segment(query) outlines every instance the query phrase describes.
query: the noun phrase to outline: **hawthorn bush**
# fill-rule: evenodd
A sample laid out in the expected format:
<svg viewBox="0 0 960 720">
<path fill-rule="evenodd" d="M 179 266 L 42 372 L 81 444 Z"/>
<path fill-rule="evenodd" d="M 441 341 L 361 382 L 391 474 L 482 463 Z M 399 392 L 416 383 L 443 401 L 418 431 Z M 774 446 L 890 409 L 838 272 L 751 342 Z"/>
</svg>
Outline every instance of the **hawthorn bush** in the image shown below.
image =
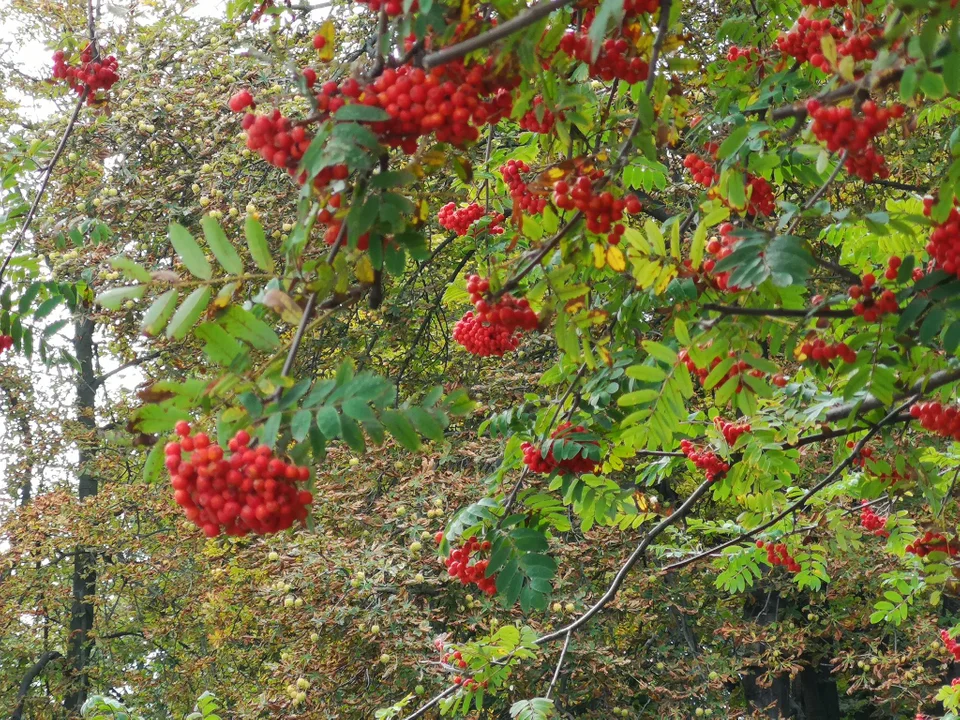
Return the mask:
<svg viewBox="0 0 960 720">
<path fill-rule="evenodd" d="M 217 718 L 628 717 L 956 718 L 960 713 L 959 508 L 960 442 L 960 11 L 953 0 L 738 0 L 720 5 L 677 0 L 550 0 L 485 4 L 381 0 L 310 3 L 232 0 L 216 11 L 165 0 L 118 5 L 19 2 L 8 12 L 23 56 L 5 59 L 0 317 L 4 500 L 0 546 L 0 697 L 13 717 Z M 49 48 L 49 62 L 31 65 L 31 47 Z"/>
</svg>

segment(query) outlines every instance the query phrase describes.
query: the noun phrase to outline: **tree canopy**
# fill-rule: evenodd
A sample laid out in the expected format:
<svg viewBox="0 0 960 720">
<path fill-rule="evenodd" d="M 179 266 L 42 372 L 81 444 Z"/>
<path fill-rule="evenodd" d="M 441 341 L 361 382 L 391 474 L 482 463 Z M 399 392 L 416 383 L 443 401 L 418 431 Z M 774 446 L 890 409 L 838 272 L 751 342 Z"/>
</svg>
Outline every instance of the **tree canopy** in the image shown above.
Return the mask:
<svg viewBox="0 0 960 720">
<path fill-rule="evenodd" d="M 29 718 L 635 718 L 960 718 L 960 400 L 960 11 L 955 0 L 552 0 L 449 3 L 436 0 L 230 0 L 222 6 L 179 0 L 12 2 L 6 6 L 0 212 L 0 704 L 13 720 Z"/>
</svg>

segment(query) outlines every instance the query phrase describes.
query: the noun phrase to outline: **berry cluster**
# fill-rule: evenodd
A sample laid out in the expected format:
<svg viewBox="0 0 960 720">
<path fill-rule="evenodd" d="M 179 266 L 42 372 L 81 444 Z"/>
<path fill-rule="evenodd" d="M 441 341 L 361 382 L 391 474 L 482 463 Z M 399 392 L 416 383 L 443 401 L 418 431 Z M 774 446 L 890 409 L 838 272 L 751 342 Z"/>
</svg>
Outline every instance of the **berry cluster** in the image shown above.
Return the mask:
<svg viewBox="0 0 960 720">
<path fill-rule="evenodd" d="M 458 209 L 455 203 L 451 202 L 439 209 L 437 218 L 441 227 L 453 231 L 459 236 L 466 236 L 473 225 L 484 216 L 485 212 L 476 202 L 464 208 Z M 492 216 L 492 220 L 486 229 L 492 236 L 501 234 L 505 231 L 501 225 L 505 217 L 501 214 L 497 213 Z"/>
<path fill-rule="evenodd" d="M 387 17 L 391 18 L 399 16 L 403 14 L 403 4 L 402 0 L 356 0 L 359 4 L 367 6 L 373 12 L 378 13 L 383 9 Z M 411 6 L 411 12 L 416 12 L 419 8 L 417 0 L 414 0 Z"/>
<path fill-rule="evenodd" d="M 721 460 L 712 450 L 706 449 L 698 449 L 690 440 L 682 440 L 680 444 L 681 449 L 688 459 L 692 461 L 696 467 L 704 471 L 705 478 L 708 482 L 712 482 L 723 477 L 730 468 L 729 464 Z"/>
<path fill-rule="evenodd" d="M 462 687 L 469 692 L 475 692 L 481 688 L 486 689 L 488 686 L 488 681 L 479 682 L 472 678 L 465 678 L 457 674 L 453 679 L 453 683 Z"/>
<path fill-rule="evenodd" d="M 597 462 L 589 458 L 585 449 L 579 448 L 573 456 L 561 459 L 555 456 L 555 441 L 559 440 L 572 441 L 582 445 L 587 444 L 598 446 L 596 441 L 581 442 L 576 436 L 588 432 L 583 426 L 574 426 L 569 422 L 564 422 L 551 434 L 551 438 L 542 449 L 528 442 L 523 443 L 521 447 L 524 458 L 524 462 L 532 472 L 540 474 L 548 474 L 558 469 L 561 474 L 576 474 L 593 472 L 596 468 Z"/>
<path fill-rule="evenodd" d="M 309 469 L 291 464 L 273 456 L 272 450 L 264 444 L 254 449 L 249 447 L 250 437 L 246 431 L 240 430 L 228 443 L 229 457 L 203 433 L 191 434 L 191 426 L 182 420 L 175 428 L 181 440 L 165 445 L 165 464 L 170 473 L 175 502 L 183 508 L 188 519 L 195 523 L 210 538 L 224 532 L 229 535 L 242 536 L 252 532 L 259 534 L 279 532 L 306 518 L 309 506 L 313 501 L 311 493 L 297 488 L 296 483 L 306 481 L 310 474 Z M 184 459 L 183 452 L 191 453 L 189 459 Z"/>
<path fill-rule="evenodd" d="M 753 47 L 741 48 L 733 44 L 728 50 L 727 55 L 727 60 L 730 62 L 735 62 L 741 59 L 746 59 L 749 65 L 759 60 L 759 53 L 758 49 Z"/>
<path fill-rule="evenodd" d="M 732 447 L 736 444 L 738 438 L 742 435 L 751 431 L 751 425 L 747 423 L 731 423 L 726 421 L 719 417 L 714 420 L 715 425 L 722 434 L 728 445 Z"/>
<path fill-rule="evenodd" d="M 876 277 L 872 273 L 868 273 L 863 276 L 860 285 L 853 285 L 848 290 L 848 296 L 856 302 L 853 308 L 854 315 L 861 317 L 868 322 L 875 322 L 881 319 L 884 315 L 897 312 L 899 308 L 899 304 L 893 291 L 888 289 L 882 291 L 879 295 L 875 296 Z M 889 278 L 891 274 L 896 278 L 898 268 L 901 262 L 898 257 L 892 257 L 889 262 L 885 277 Z"/>
<path fill-rule="evenodd" d="M 910 413 L 913 418 L 918 419 L 923 427 L 942 436 L 960 441 L 960 407 L 956 406 L 945 407 L 938 401 L 927 401 L 913 404 L 910 409 Z"/>
<path fill-rule="evenodd" d="M 948 273 L 960 276 L 960 213 L 956 199 L 954 199 L 954 205 L 946 219 L 941 223 L 934 223 L 932 232 L 926 246 L 928 252 L 938 267 Z M 924 197 L 924 214 L 929 217 L 936 200 L 931 197 Z"/>
<path fill-rule="evenodd" d="M 848 38 L 838 46 L 837 51 L 839 57 L 851 56 L 855 61 L 874 60 L 877 55 L 875 47 L 876 40 L 882 37 L 884 28 L 878 23 L 873 15 L 867 14 L 859 24 L 855 24 L 853 15 L 849 10 L 844 12 L 844 28 Z"/>
<path fill-rule="evenodd" d="M 608 242 L 612 245 L 618 245 L 626 229 L 621 221 L 625 211 L 630 214 L 640 213 L 643 205 L 635 195 L 630 195 L 624 198 L 617 198 L 609 191 L 595 192 L 593 185 L 603 177 L 602 171 L 596 170 L 587 175 L 579 175 L 572 182 L 562 179 L 554 183 L 552 201 L 557 208 L 564 210 L 576 209 L 583 214 L 587 230 L 592 233 L 607 235 Z"/>
<path fill-rule="evenodd" d="M 519 85 L 520 78 L 509 63 L 501 63 L 491 56 L 484 62 L 458 60 L 429 71 L 408 64 L 386 69 L 370 83 L 362 83 L 353 77 L 322 83 L 315 95 L 316 111 L 309 121 L 326 121 L 344 105 L 361 105 L 382 109 L 389 119 L 365 123 L 384 145 L 400 149 L 409 154 L 416 152 L 420 138 L 432 134 L 439 141 L 461 146 L 479 139 L 479 125 L 495 123 L 510 114 L 512 107 L 511 91 Z M 270 163 L 287 169 L 295 177 L 300 158 L 311 139 L 302 129 L 302 124 L 293 123 L 276 111 L 269 116 L 246 115 L 243 125 L 248 132 L 248 147 L 258 151 Z M 231 101 L 231 108 L 243 109 L 252 105 L 253 97 L 239 93 Z M 316 178 L 315 187 L 324 187 L 333 179 L 333 169 L 325 168 Z M 316 83 L 316 72 L 309 68 L 302 72 L 310 87 Z M 314 47 L 323 48 L 327 40 L 319 33 L 314 39 Z M 297 178 L 302 185 L 307 180 L 302 173 Z"/>
<path fill-rule="evenodd" d="M 519 217 L 520 211 L 524 211 L 531 215 L 539 215 L 545 209 L 547 202 L 546 198 L 531 191 L 521 175 L 529 172 L 530 168 L 525 162 L 512 159 L 498 169 L 512 199 L 515 217 Z"/>
<path fill-rule="evenodd" d="M 248 107 L 253 108 L 255 107 L 255 102 L 253 96 L 249 90 L 244 89 L 233 95 L 228 102 L 228 105 L 231 111 L 236 112 L 240 112 Z"/>
<path fill-rule="evenodd" d="M 486 552 L 490 550 L 491 545 L 489 541 L 479 541 L 475 536 L 465 542 L 460 548 L 452 550 L 445 562 L 449 576 L 458 578 L 462 584 L 475 583 L 481 591 L 491 596 L 496 593 L 495 575 L 486 578 L 486 570 L 489 564 L 489 559 L 477 560 L 471 565 L 472 555 L 479 551 Z M 437 532 L 437 543 L 442 542 L 443 532 Z"/>
<path fill-rule="evenodd" d="M 719 357 L 713 358 L 709 368 L 698 367 L 689 355 L 687 349 L 681 349 L 677 358 L 686 366 L 690 373 L 698 378 L 702 385 L 710 373 L 721 361 Z M 717 384 L 718 388 L 731 378 L 740 376 L 751 367 L 747 361 L 740 360 L 733 363 L 723 378 Z M 766 374 L 761 370 L 754 368 L 747 374 L 759 378 Z M 739 382 L 736 389 L 737 393 L 741 393 L 744 387 L 743 383 Z M 736 357 L 736 353 L 732 350 L 728 352 L 728 357 Z"/>
<path fill-rule="evenodd" d="M 868 460 L 873 460 L 874 448 L 868 445 L 862 448 L 858 456 L 852 461 L 854 465 L 864 468 Z M 856 447 L 856 443 L 852 439 L 846 442 L 846 447 L 851 450 Z"/>
<path fill-rule="evenodd" d="M 906 552 L 917 555 L 922 558 L 934 552 L 939 552 L 944 553 L 950 556 L 956 556 L 960 550 L 960 546 L 954 543 L 949 542 L 943 534 L 930 531 L 926 531 L 924 535 L 916 540 L 905 548 Z"/>
<path fill-rule="evenodd" d="M 838 27 L 834 26 L 829 19 L 822 19 L 818 20 L 802 15 L 798 18 L 796 26 L 788 32 L 780 34 L 775 43 L 777 47 L 783 55 L 792 57 L 799 63 L 807 62 L 829 74 L 831 69 L 830 62 L 822 53 L 822 38 L 830 34 L 838 44 L 844 37 L 844 32 Z"/>
<path fill-rule="evenodd" d="M 801 363 L 810 360 L 821 365 L 824 369 L 830 365 L 831 361 L 838 358 L 848 364 L 856 363 L 857 355 L 845 342 L 827 343 L 822 338 L 814 338 L 805 341 L 796 351 L 796 357 Z"/>
<path fill-rule="evenodd" d="M 960 644 L 952 638 L 948 630 L 942 630 L 940 634 L 942 640 L 948 651 L 954 656 L 955 660 L 960 661 Z"/>
<path fill-rule="evenodd" d="M 851 107 L 823 106 L 819 101 L 811 98 L 806 105 L 807 111 L 813 121 L 811 127 L 813 134 L 824 143 L 831 152 L 846 151 L 845 166 L 848 172 L 866 181 L 871 181 L 875 175 L 884 178 L 889 177 L 889 169 L 873 144 L 873 139 L 888 127 L 890 120 L 902 117 L 905 109 L 903 105 L 895 104 L 888 108 L 880 108 L 871 100 L 866 101 L 860 106 L 861 116 L 855 116 Z"/>
<path fill-rule="evenodd" d="M 81 96 L 86 89 L 88 92 L 86 103 L 91 106 L 96 100 L 96 95 L 99 90 L 107 91 L 119 80 L 117 58 L 112 55 L 100 60 L 94 60 L 94 47 L 89 43 L 81 53 L 80 66 L 75 66 L 68 63 L 64 51 L 57 50 L 54 54 L 53 77 L 51 81 L 63 80 L 75 92 Z"/>
<path fill-rule="evenodd" d="M 489 289 L 489 281 L 477 275 L 472 275 L 467 278 L 467 290 L 474 305 L 474 311 L 469 311 L 456 323 L 453 333 L 454 340 L 464 347 L 469 353 L 481 356 L 500 356 L 519 347 L 520 333 L 537 329 L 539 320 L 535 312 L 531 309 L 527 300 L 523 298 L 517 299 L 508 293 L 492 304 L 485 299 L 484 295 Z"/>
<path fill-rule="evenodd" d="M 860 523 L 863 528 L 870 533 L 876 536 L 886 538 L 891 534 L 885 528 L 886 522 L 886 518 L 878 515 L 864 502 L 860 515 Z"/>
<path fill-rule="evenodd" d="M 608 81 L 618 79 L 629 84 L 641 82 L 647 79 L 649 72 L 648 63 L 639 56 L 630 54 L 631 44 L 624 38 L 609 38 L 603 41 L 597 57 L 593 59 L 593 45 L 588 35 L 588 29 L 585 24 L 580 32 L 568 31 L 560 41 L 559 48 L 563 53 L 589 65 L 589 73 L 591 77 Z"/>
<path fill-rule="evenodd" d="M 717 262 L 730 255 L 741 238 L 734 235 L 735 227 L 730 223 L 722 223 L 719 228 L 719 237 L 715 236 L 710 238 L 706 246 L 706 254 L 713 256 L 703 261 L 703 268 L 706 273 L 713 274 Z M 728 287 L 730 272 L 720 272 L 713 276 L 713 282 L 718 289 L 735 291 L 739 289 L 735 286 Z"/>
<path fill-rule="evenodd" d="M 775 211 L 775 196 L 771 185 L 764 178 L 746 174 L 746 187 L 747 203 L 745 208 L 746 214 L 769 216 Z M 709 188 L 716 184 L 720 177 L 710 162 L 694 153 L 690 153 L 685 158 L 683 164 L 691 173 L 695 182 Z"/>
<path fill-rule="evenodd" d="M 801 567 L 790 554 L 785 544 L 781 543 L 765 543 L 761 540 L 757 540 L 756 544 L 758 548 L 766 548 L 767 560 L 774 566 L 783 566 L 789 571 L 793 573 L 800 573 Z"/>
<path fill-rule="evenodd" d="M 536 133 L 545 134 L 552 132 L 556 122 L 558 115 L 553 112 L 544 106 L 544 101 L 542 96 L 536 96 L 532 102 L 532 106 L 523 116 L 519 121 L 520 127 L 525 130 Z M 538 120 L 538 108 L 541 108 L 542 118 Z M 559 118 L 563 120 L 563 114 L 560 112 Z"/>
<path fill-rule="evenodd" d="M 0 354 L 9 349 L 13 346 L 13 338 L 8 335 L 0 335 Z"/>
<path fill-rule="evenodd" d="M 712 164 L 707 160 L 694 153 L 688 153 L 683 162 L 684 167 L 690 172 L 695 182 L 705 187 L 710 187 L 716 183 L 719 179 L 719 175 Z"/>
</svg>

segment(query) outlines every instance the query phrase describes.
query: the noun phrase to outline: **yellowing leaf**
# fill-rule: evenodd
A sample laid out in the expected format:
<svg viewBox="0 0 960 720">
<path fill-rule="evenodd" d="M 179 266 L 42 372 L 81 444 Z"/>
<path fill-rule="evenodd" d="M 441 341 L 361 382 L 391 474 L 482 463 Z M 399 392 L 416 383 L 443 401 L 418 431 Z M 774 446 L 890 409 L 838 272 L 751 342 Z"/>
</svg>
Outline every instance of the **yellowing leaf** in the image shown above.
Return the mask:
<svg viewBox="0 0 960 720">
<path fill-rule="evenodd" d="M 644 228 L 652 246 L 658 255 L 662 257 L 666 254 L 665 241 L 659 226 L 652 220 L 648 220 L 645 224 Z"/>
<path fill-rule="evenodd" d="M 679 260 L 681 256 L 680 251 L 680 224 L 676 222 L 672 224 L 671 243 L 671 255 L 674 259 Z"/>
<path fill-rule="evenodd" d="M 676 270 L 673 266 L 668 266 L 663 268 L 656 283 L 656 292 L 661 295 L 666 289 L 669 284 L 676 275 Z"/>
<path fill-rule="evenodd" d="M 335 28 L 332 21 L 326 21 L 321 26 L 318 35 L 324 39 L 324 44 L 318 51 L 318 60 L 322 62 L 328 62 L 333 59 L 334 55 L 335 35 Z"/>
<path fill-rule="evenodd" d="M 594 264 L 597 269 L 602 269 L 606 264 L 606 257 L 602 243 L 596 242 L 593 247 L 593 252 Z"/>
<path fill-rule="evenodd" d="M 357 262 L 355 269 L 355 275 L 360 282 L 368 284 L 373 282 L 374 278 L 374 272 L 372 264 L 368 255 L 364 253 Z"/>
<path fill-rule="evenodd" d="M 303 313 L 299 305 L 288 295 L 282 291 L 274 288 L 266 292 L 263 299 L 263 303 L 277 314 L 285 321 L 291 324 L 295 324 L 299 323 Z"/>
<path fill-rule="evenodd" d="M 624 237 L 630 245 L 638 250 L 645 255 L 649 255 L 651 251 L 650 245 L 640 231 L 631 227 L 627 227 L 624 234 Z"/>
<path fill-rule="evenodd" d="M 418 208 L 417 215 L 417 219 L 422 222 L 427 220 L 429 217 L 429 206 L 426 200 L 422 200 Z"/>
<path fill-rule="evenodd" d="M 626 266 L 625 258 L 621 250 L 616 245 L 611 245 L 607 247 L 606 254 L 606 262 L 615 272 L 621 272 L 625 270 Z"/>
</svg>

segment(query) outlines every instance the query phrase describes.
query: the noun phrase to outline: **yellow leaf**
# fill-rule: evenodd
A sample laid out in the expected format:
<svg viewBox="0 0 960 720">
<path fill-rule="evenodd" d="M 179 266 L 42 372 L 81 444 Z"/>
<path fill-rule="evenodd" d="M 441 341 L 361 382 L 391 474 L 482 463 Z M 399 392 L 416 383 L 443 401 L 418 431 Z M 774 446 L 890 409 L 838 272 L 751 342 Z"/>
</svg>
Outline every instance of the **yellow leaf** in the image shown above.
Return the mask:
<svg viewBox="0 0 960 720">
<path fill-rule="evenodd" d="M 658 225 L 652 220 L 647 220 L 644 227 L 646 234 L 650 241 L 658 256 L 664 256 L 666 253 L 664 237 Z"/>
<path fill-rule="evenodd" d="M 429 167 L 439 167 L 445 165 L 447 161 L 447 155 L 444 151 L 437 149 L 432 149 L 423 153 L 421 157 L 422 162 Z"/>
<path fill-rule="evenodd" d="M 676 275 L 676 270 L 673 266 L 668 266 L 663 268 L 657 281 L 656 286 L 656 292 L 661 295 L 666 289 L 669 284 Z"/>
<path fill-rule="evenodd" d="M 332 21 L 326 21 L 321 26 L 318 34 L 324 39 L 324 44 L 318 51 L 318 60 L 322 62 L 328 62 L 333 59 L 334 55 L 335 33 L 335 28 Z"/>
<path fill-rule="evenodd" d="M 674 259 L 679 260 L 681 256 L 680 251 L 680 222 L 676 222 L 672 224 L 671 245 L 671 255 Z"/>
<path fill-rule="evenodd" d="M 630 245 L 638 250 L 645 255 L 650 255 L 651 249 L 643 235 L 639 230 L 631 227 L 627 227 L 624 234 L 624 237 Z"/>
<path fill-rule="evenodd" d="M 820 39 L 821 48 L 824 56 L 829 62 L 831 66 L 835 66 L 837 61 L 837 48 L 836 41 L 833 36 L 825 32 Z"/>
<path fill-rule="evenodd" d="M 593 245 L 593 252 L 594 264 L 597 269 L 602 269 L 606 264 L 606 256 L 604 250 L 603 245 L 598 242 Z"/>
<path fill-rule="evenodd" d="M 364 253 L 357 262 L 355 269 L 355 274 L 358 280 L 362 283 L 372 283 L 374 279 L 374 273 L 372 265 L 368 255 Z"/>
<path fill-rule="evenodd" d="M 613 367 L 613 359 L 612 355 L 609 350 L 605 347 L 597 347 L 597 353 L 599 354 L 602 361 L 607 367 Z"/>
<path fill-rule="evenodd" d="M 611 245 L 607 247 L 606 254 L 606 262 L 615 272 L 621 272 L 625 270 L 626 264 L 624 256 L 621 250 L 616 245 Z"/>
<path fill-rule="evenodd" d="M 706 243 L 707 231 L 706 223 L 701 222 L 695 230 L 691 244 L 690 255 L 691 264 L 694 269 L 698 269 L 702 263 Z"/>
<path fill-rule="evenodd" d="M 417 219 L 422 222 L 425 221 L 429 218 L 429 206 L 426 200 L 422 200 L 418 208 Z"/>
</svg>

